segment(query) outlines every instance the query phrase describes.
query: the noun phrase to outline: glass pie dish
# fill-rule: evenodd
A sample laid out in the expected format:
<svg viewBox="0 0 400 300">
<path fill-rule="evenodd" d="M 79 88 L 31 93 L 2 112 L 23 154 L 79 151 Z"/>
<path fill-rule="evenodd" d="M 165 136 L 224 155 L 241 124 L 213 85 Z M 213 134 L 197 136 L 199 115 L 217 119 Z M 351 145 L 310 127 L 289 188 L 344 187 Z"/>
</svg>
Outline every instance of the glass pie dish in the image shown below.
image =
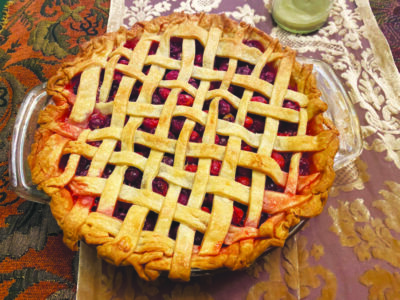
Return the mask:
<svg viewBox="0 0 400 300">
<path fill-rule="evenodd" d="M 20 107 L 16 120 L 13 131 L 9 161 L 10 178 L 11 187 L 19 196 L 28 200 L 46 204 L 50 202 L 50 197 L 43 192 L 38 190 L 32 181 L 27 159 L 30 152 L 34 137 L 34 133 L 37 127 L 37 120 L 40 112 L 46 105 L 52 101 L 50 96 L 46 94 L 46 82 L 33 89 L 27 94 Z M 297 58 L 300 62 L 313 64 L 318 87 L 322 93 L 321 97 L 328 105 L 327 117 L 331 119 L 340 132 L 340 147 L 334 162 L 334 169 L 339 170 L 352 162 L 361 154 L 362 148 L 362 143 L 359 122 L 351 101 L 342 84 L 330 66 L 322 61 L 308 58 Z M 80 252 L 80 263 L 87 257 L 88 247 L 82 246 Z M 290 229 L 290 236 L 294 235 L 304 224 L 306 221 L 302 221 L 297 225 Z M 207 272 L 195 272 L 194 276 L 207 274 Z M 81 279 L 78 275 L 78 294 Z M 79 274 L 84 271 L 80 266 Z"/>
</svg>

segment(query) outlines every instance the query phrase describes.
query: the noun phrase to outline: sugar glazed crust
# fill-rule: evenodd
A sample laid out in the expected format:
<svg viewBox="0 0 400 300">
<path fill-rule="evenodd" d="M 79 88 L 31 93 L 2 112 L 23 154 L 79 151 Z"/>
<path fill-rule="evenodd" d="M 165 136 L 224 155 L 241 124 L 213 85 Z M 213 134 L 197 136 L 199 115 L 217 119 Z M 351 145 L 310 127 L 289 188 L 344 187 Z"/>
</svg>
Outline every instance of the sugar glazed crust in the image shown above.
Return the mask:
<svg viewBox="0 0 400 300">
<path fill-rule="evenodd" d="M 270 247 L 283 246 L 290 229 L 301 220 L 319 215 L 327 199 L 327 192 L 334 179 L 333 160 L 338 148 L 337 130 L 321 114 L 328 108 L 321 100 L 310 65 L 302 65 L 295 61 L 295 52 L 259 30 L 244 23 L 238 23 L 222 15 L 189 15 L 175 13 L 169 16 L 135 24 L 130 30 L 123 29 L 94 39 L 87 43 L 73 61 L 65 63 L 48 83 L 48 94 L 52 96 L 55 104 L 49 105 L 42 111 L 29 158 L 33 181 L 51 197 L 50 209 L 64 233 L 64 243 L 76 251 L 79 239 L 96 246 L 100 257 L 116 265 L 133 265 L 140 277 L 153 281 L 165 270 L 172 279 L 189 280 L 193 269 L 209 270 L 225 267 L 234 270 L 246 267 Z M 246 113 L 263 116 L 266 130 L 259 134 L 245 129 Z M 223 98 L 237 114 L 232 122 L 219 119 L 219 103 Z M 187 118 L 177 137 L 168 138 L 172 117 Z M 92 114 L 111 115 L 108 126 L 93 129 L 90 120 Z M 140 186 L 127 185 L 127 170 L 133 167 L 142 172 Z M 170 90 L 164 105 L 152 105 L 152 96 L 159 87 Z M 172 37 L 183 38 L 181 58 L 171 58 Z M 279 134 L 279 122 L 298 123 L 296 134 Z M 259 78 L 266 64 L 277 71 L 273 84 Z M 273 152 L 290 154 L 286 170 L 281 169 L 277 160 L 270 157 Z M 145 118 L 159 120 L 154 133 L 140 130 Z M 239 167 L 250 170 L 249 183 L 238 182 L 235 176 Z M 255 66 L 250 75 L 234 73 L 241 61 Z M 169 185 L 166 194 L 154 190 L 154 178 L 160 178 Z M 203 125 L 202 142 L 193 142 L 191 134 L 197 124 Z M 191 105 L 175 105 L 182 91 L 194 101 Z M 195 66 L 196 52 L 195 40 L 203 46 L 202 63 Z M 216 57 L 229 58 L 226 69 L 215 69 Z M 214 159 L 222 162 L 218 175 L 209 175 Z M 147 156 L 133 151 L 137 143 L 151 149 Z M 175 80 L 164 80 L 167 70 L 181 70 Z M 216 134 L 229 137 L 228 143 L 222 146 L 214 141 Z M 157 215 L 154 229 L 146 228 L 150 214 Z M 301 175 L 302 156 L 307 157 L 308 173 Z M 181 203 L 179 199 L 183 190 L 190 190 L 187 203 Z M 232 218 L 238 210 L 245 211 L 241 220 L 234 224 Z M 195 172 L 186 167 L 190 158 L 197 159 Z M 206 195 L 213 195 L 212 207 L 204 209 Z M 269 104 L 251 100 L 255 93 L 267 99 Z M 175 158 L 173 165 L 163 162 L 165 152 Z M 230 85 L 241 87 L 242 95 L 231 94 Z M 140 86 L 136 101 L 128 101 L 139 82 Z M 281 106 L 286 100 L 296 104 L 298 110 Z M 126 207 L 123 218 L 116 215 L 118 205 Z M 121 74 L 115 94 L 110 96 L 116 81 L 115 74 Z M 84 159 L 89 162 L 83 176 L 79 170 Z M 266 179 L 272 180 L 276 189 L 265 189 Z M 153 55 L 148 55 L 155 40 L 159 46 Z M 77 76 L 80 84 L 75 91 L 70 87 Z M 257 47 L 247 45 L 242 41 L 258 41 Z M 209 89 L 215 80 L 221 82 L 219 88 Z M 255 151 L 243 151 L 243 141 Z M 208 99 L 210 103 L 208 110 L 201 110 Z M 195 244 L 197 235 L 202 236 L 201 243 Z M 111 165 L 112 174 L 103 175 Z M 189 84 L 192 77 L 198 85 Z M 151 66 L 146 73 L 142 70 L 147 66 Z"/>
</svg>

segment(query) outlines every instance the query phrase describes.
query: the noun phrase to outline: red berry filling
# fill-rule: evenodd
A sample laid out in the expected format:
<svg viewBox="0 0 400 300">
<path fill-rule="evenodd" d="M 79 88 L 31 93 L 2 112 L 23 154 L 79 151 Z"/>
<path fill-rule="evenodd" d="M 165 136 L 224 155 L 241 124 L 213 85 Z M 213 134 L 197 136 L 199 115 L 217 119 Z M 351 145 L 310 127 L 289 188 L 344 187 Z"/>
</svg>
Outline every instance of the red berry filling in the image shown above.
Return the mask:
<svg viewBox="0 0 400 300">
<path fill-rule="evenodd" d="M 167 194 L 168 188 L 168 184 L 164 179 L 156 177 L 153 181 L 152 184 L 152 188 L 153 192 L 157 193 L 164 196 Z"/>
<path fill-rule="evenodd" d="M 128 167 L 128 168 L 125 173 L 124 178 L 124 184 L 134 187 L 139 188 L 141 183 L 143 173 L 138 169 L 134 167 Z"/>
<path fill-rule="evenodd" d="M 212 161 L 212 162 L 210 170 L 210 174 L 216 176 L 218 176 L 219 175 L 222 163 L 221 161 L 213 160 Z"/>
<path fill-rule="evenodd" d="M 145 222 L 144 227 L 143 225 L 143 230 L 152 231 L 154 230 L 158 217 L 158 214 L 152 211 L 150 211 L 147 216 Z"/>
<path fill-rule="evenodd" d="M 195 56 L 194 64 L 197 66 L 202 66 L 203 60 L 204 47 L 203 46 L 200 42 L 196 40 L 195 45 L 196 45 Z"/>
<path fill-rule="evenodd" d="M 265 65 L 261 72 L 260 77 L 260 79 L 264 80 L 272 84 L 273 83 L 274 83 L 276 75 L 276 70 L 271 66 L 267 64 L 268 65 Z"/>
<path fill-rule="evenodd" d="M 183 39 L 178 37 L 172 37 L 170 40 L 170 57 L 175 59 L 180 60 L 181 58 L 182 51 L 182 47 Z"/>
<path fill-rule="evenodd" d="M 174 162 L 174 157 L 168 154 L 165 154 L 162 160 L 162 162 L 168 165 L 173 166 Z"/>
<path fill-rule="evenodd" d="M 283 169 L 285 166 L 285 160 L 284 158 L 280 153 L 273 151 L 271 155 L 272 158 L 277 162 L 281 169 Z"/>
<path fill-rule="evenodd" d="M 243 40 L 243 43 L 248 46 L 251 47 L 257 48 L 258 49 L 262 52 L 264 52 L 265 51 L 264 46 L 261 44 L 262 43 L 256 40 Z"/>
<path fill-rule="evenodd" d="M 179 203 L 186 206 L 188 202 L 191 192 L 190 190 L 186 189 L 182 189 L 180 194 L 178 198 L 178 203 Z"/>
<path fill-rule="evenodd" d="M 94 112 L 89 118 L 89 128 L 93 130 L 106 127 L 109 127 L 111 122 L 111 115 L 103 115 L 103 114 L 99 112 Z"/>
<path fill-rule="evenodd" d="M 86 159 L 85 157 L 81 156 L 79 162 L 75 175 L 80 176 L 86 176 L 89 168 L 90 166 L 91 160 Z"/>
<path fill-rule="evenodd" d="M 124 47 L 125 47 L 132 50 L 135 48 L 139 40 L 138 38 L 134 38 L 136 39 L 129 40 L 125 42 Z"/>
<path fill-rule="evenodd" d="M 149 53 L 147 54 L 151 55 L 154 55 L 157 51 L 159 44 L 160 43 L 156 41 L 152 41 L 151 48 L 150 46 Z"/>
<path fill-rule="evenodd" d="M 98 197 L 97 196 L 94 200 L 94 201 L 91 208 L 91 212 L 93 212 L 97 211 L 98 205 L 100 198 Z M 118 206 L 118 201 L 117 204 Z"/>
<path fill-rule="evenodd" d="M 249 75 L 251 74 L 254 67 L 255 66 L 244 62 L 239 61 L 238 65 L 237 66 L 236 73 L 238 74 L 245 75 Z"/>
<path fill-rule="evenodd" d="M 71 79 L 71 81 L 66 84 L 65 88 L 71 92 L 76 95 L 77 94 L 80 81 L 81 73 L 80 73 L 76 75 Z"/>
<path fill-rule="evenodd" d="M 291 123 L 283 121 L 280 121 L 278 131 L 278 135 L 281 136 L 293 136 L 297 135 L 298 124 L 296 123 Z"/>
<path fill-rule="evenodd" d="M 132 90 L 131 94 L 129 98 L 129 101 L 134 102 L 136 101 L 140 93 L 142 86 L 142 82 L 141 82 L 137 80 L 135 83 L 135 84 Z"/>
<path fill-rule="evenodd" d="M 148 157 L 150 153 L 150 148 L 147 147 L 139 144 L 134 144 L 134 152 L 135 152 L 145 157 Z"/>
<path fill-rule="evenodd" d="M 240 208 L 236 206 L 232 207 L 234 208 L 233 214 L 231 222 L 234 225 L 239 226 L 243 226 L 242 222 L 244 214 L 244 211 Z"/>
<path fill-rule="evenodd" d="M 124 220 L 129 209 L 132 205 L 131 203 L 121 202 L 123 201 L 117 201 L 113 214 L 113 217 L 115 217 L 123 221 Z M 97 209 L 98 202 L 97 201 L 96 208 Z"/>
<path fill-rule="evenodd" d="M 112 173 L 115 168 L 115 166 L 110 164 L 107 164 L 103 172 L 102 177 L 103 178 L 108 178 Z"/>
<path fill-rule="evenodd" d="M 62 156 L 59 162 L 59 163 L 58 167 L 63 170 L 65 170 L 67 164 L 70 156 L 70 154 L 66 154 Z"/>
<path fill-rule="evenodd" d="M 298 111 L 300 110 L 300 105 L 298 103 L 288 100 L 284 100 L 283 105 L 283 107 L 291 109 Z"/>
</svg>

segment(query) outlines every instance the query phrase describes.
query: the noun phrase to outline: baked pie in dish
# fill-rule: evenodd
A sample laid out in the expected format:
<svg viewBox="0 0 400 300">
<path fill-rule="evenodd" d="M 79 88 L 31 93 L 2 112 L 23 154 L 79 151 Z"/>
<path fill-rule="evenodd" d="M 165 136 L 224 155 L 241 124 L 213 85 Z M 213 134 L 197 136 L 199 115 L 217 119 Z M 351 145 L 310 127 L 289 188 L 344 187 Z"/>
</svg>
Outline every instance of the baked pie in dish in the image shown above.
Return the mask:
<svg viewBox="0 0 400 300">
<path fill-rule="evenodd" d="M 154 280 L 165 270 L 172 279 L 189 280 L 193 269 L 207 270 L 221 268 L 239 269 L 248 266 L 270 247 L 283 246 L 290 229 L 302 220 L 321 213 L 334 177 L 333 160 L 339 144 L 336 129 L 322 114 L 328 107 L 320 98 L 311 65 L 302 65 L 295 60 L 295 52 L 259 30 L 244 23 L 238 23 L 222 15 L 187 15 L 180 13 L 136 24 L 130 29 L 122 29 L 90 41 L 72 62 L 64 63 L 58 73 L 49 80 L 47 89 L 54 102 L 41 112 L 29 160 L 33 181 L 51 197 L 51 210 L 64 233 L 64 243 L 76 250 L 79 239 L 96 246 L 99 257 L 118 265 L 132 265 L 140 276 L 147 280 Z"/>
</svg>

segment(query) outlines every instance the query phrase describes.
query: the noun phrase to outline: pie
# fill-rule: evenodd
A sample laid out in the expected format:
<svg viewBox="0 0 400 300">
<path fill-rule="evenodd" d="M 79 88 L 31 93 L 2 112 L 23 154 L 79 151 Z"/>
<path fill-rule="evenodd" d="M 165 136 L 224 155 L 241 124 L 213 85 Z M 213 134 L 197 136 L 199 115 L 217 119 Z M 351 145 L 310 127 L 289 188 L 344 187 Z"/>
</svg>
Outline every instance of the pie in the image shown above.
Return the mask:
<svg viewBox="0 0 400 300">
<path fill-rule="evenodd" d="M 29 160 L 33 181 L 51 197 L 50 209 L 64 233 L 64 242 L 74 250 L 80 240 L 97 247 L 98 256 L 116 265 L 132 265 L 143 279 L 153 280 L 165 272 L 171 279 L 190 280 L 192 270 L 208 270 L 221 268 L 238 269 L 248 266 L 270 247 L 283 246 L 290 229 L 302 220 L 318 215 L 323 208 L 330 187 L 334 179 L 333 160 L 338 148 L 338 134 L 331 122 L 322 116 L 327 106 L 320 98 L 311 65 L 302 65 L 295 60 L 296 52 L 259 30 L 244 23 L 238 23 L 222 15 L 177 13 L 136 24 L 130 29 L 121 29 L 88 42 L 73 61 L 64 63 L 60 70 L 49 80 L 47 89 L 54 102 L 41 112 Z"/>
</svg>

